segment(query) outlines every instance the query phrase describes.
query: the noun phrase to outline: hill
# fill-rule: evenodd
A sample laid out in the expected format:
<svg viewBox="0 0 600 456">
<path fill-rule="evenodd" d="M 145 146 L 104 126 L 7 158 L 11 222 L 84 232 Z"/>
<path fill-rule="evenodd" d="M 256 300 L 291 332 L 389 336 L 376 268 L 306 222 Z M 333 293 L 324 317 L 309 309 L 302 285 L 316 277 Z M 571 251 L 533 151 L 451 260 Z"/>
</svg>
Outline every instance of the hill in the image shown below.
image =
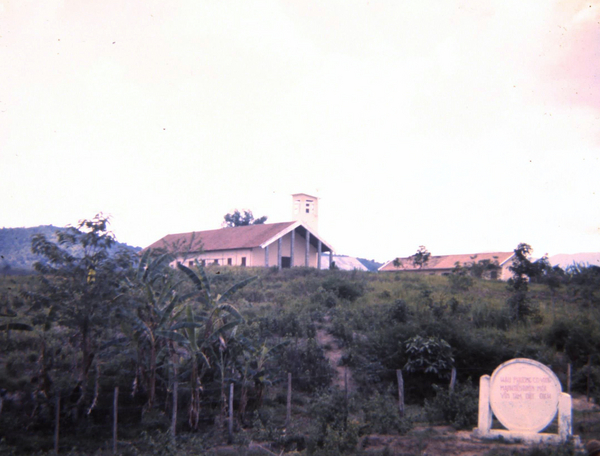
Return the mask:
<svg viewBox="0 0 600 456">
<path fill-rule="evenodd" d="M 600 252 L 598 253 L 589 253 L 567 254 L 562 254 L 554 255 L 549 258 L 550 263 L 554 266 L 559 266 L 564 269 L 575 264 L 580 264 L 586 266 L 588 265 L 593 266 L 600 266 Z"/>
<path fill-rule="evenodd" d="M 208 454 L 267 454 L 277 454 L 330 455 L 439 454 L 503 456 L 576 455 L 567 449 L 518 448 L 499 441 L 496 449 L 470 439 L 470 433 L 456 434 L 450 427 L 470 430 L 478 424 L 478 379 L 511 358 L 531 358 L 552 368 L 566 390 L 582 396 L 589 409 L 574 411 L 573 430 L 585 440 L 600 437 L 600 411 L 591 405 L 600 399 L 600 369 L 597 354 L 600 350 L 600 297 L 596 273 L 564 278 L 560 288 L 531 282 L 526 301 L 517 308 L 507 283 L 460 276 L 437 276 L 338 270 L 210 267 L 171 269 L 157 261 L 140 276 L 139 269 L 117 272 L 123 280 L 95 278 L 89 286 L 104 285 L 96 302 L 91 345 L 82 344 L 78 321 L 71 318 L 75 304 L 85 310 L 90 302 L 79 298 L 90 282 L 60 277 L 58 282 L 40 281 L 38 276 L 0 277 L 0 322 L 5 328 L 0 359 L 0 396 L 5 403 L 0 419 L 0 454 L 51 454 L 56 402 L 60 398 L 60 448 L 78 448 L 72 455 L 101 454 L 112 436 L 116 386 L 122 392 L 118 399 L 119 449 L 124 454 L 167 454 L 155 449 L 172 448 L 171 454 L 198 454 L 198 444 Z M 228 409 L 236 416 L 231 437 L 224 431 Z M 95 356 L 83 365 L 82 347 L 94 346 Z M 402 379 L 403 415 L 399 415 L 399 372 Z M 46 284 L 60 284 L 57 295 Z M 455 390 L 449 390 L 453 370 L 455 374 Z M 166 357 L 176 347 L 178 356 Z"/>
<path fill-rule="evenodd" d="M 66 230 L 66 228 L 58 227 L 51 225 L 42 225 L 42 226 L 19 228 L 4 228 L 0 229 L 0 272 L 4 274 L 16 274 L 33 271 L 33 263 L 41 259 L 31 252 L 31 237 L 37 234 L 42 234 L 51 239 L 56 239 L 56 231 Z M 115 252 L 121 248 L 131 249 L 134 251 L 142 250 L 138 247 L 133 247 L 126 244 L 117 242 L 113 249 Z"/>
<path fill-rule="evenodd" d="M 356 258 L 370 271 L 376 272 L 383 264 L 374 260 L 370 260 L 363 258 Z"/>
</svg>

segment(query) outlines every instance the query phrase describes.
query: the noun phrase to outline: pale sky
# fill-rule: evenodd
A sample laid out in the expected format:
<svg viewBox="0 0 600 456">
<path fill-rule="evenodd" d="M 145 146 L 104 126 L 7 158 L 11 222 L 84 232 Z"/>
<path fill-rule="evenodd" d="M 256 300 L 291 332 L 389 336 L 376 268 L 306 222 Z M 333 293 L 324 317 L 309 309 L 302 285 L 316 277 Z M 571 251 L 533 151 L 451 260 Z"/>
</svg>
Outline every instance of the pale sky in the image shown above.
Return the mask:
<svg viewBox="0 0 600 456">
<path fill-rule="evenodd" d="M 433 255 L 513 250 L 520 242 L 530 243 L 536 255 L 600 251 L 600 1 L 558 0 L 231 1 L 223 0 L 0 0 L 0 227 L 72 224 L 101 212 L 112 216 L 112 229 L 119 241 L 143 247 L 170 233 L 219 228 L 226 212 L 245 207 L 273 222 L 291 220 L 291 193 L 304 192 L 320 197 L 319 232 L 339 253 L 384 261 L 411 254 L 424 244 Z"/>
</svg>

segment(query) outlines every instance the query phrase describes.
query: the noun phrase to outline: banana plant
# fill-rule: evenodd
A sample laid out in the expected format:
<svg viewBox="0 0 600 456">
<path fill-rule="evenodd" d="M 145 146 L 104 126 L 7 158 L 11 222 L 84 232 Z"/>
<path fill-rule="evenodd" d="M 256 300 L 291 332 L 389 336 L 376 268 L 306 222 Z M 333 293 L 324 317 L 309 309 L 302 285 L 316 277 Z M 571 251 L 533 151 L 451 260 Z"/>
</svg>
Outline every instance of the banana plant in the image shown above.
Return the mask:
<svg viewBox="0 0 600 456">
<path fill-rule="evenodd" d="M 191 282 L 195 291 L 187 297 L 189 301 L 186 311 L 185 327 L 181 326 L 187 341 L 186 347 L 189 351 L 191 363 L 190 378 L 192 394 L 189 409 L 189 425 L 197 430 L 200 410 L 200 394 L 202 387 L 202 377 L 209 368 L 218 368 L 221 385 L 221 416 L 224 408 L 223 394 L 225 386 L 226 366 L 225 360 L 228 359 L 228 341 L 235 337 L 236 329 L 244 320 L 239 311 L 226 301 L 237 291 L 253 281 L 256 277 L 250 277 L 235 284 L 222 294 L 213 295 L 210 282 L 205 270 L 197 264 L 194 271 L 182 264 L 178 264 L 178 268 Z M 196 315 L 196 307 L 200 311 Z"/>
<path fill-rule="evenodd" d="M 261 407 L 265 387 L 272 384 L 273 380 L 270 374 L 267 363 L 279 350 L 289 344 L 289 341 L 282 342 L 272 347 L 268 347 L 264 342 L 259 345 L 252 341 L 245 338 L 240 338 L 240 344 L 242 348 L 242 352 L 238 366 L 241 383 L 240 405 L 239 414 L 243 421 L 249 397 L 250 390 L 254 391 L 255 400 L 257 407 Z"/>
<path fill-rule="evenodd" d="M 128 280 L 132 302 L 132 306 L 119 309 L 122 332 L 135 343 L 138 354 L 138 369 L 136 375 L 136 383 L 142 369 L 144 352 L 148 350 L 146 385 L 148 393 L 148 400 L 145 410 L 152 408 L 156 395 L 157 359 L 160 346 L 169 341 L 187 342 L 173 327 L 184 308 L 181 304 L 181 297 L 177 291 L 178 283 L 173 281 L 173 276 L 168 267 L 168 263 L 171 258 L 167 255 L 155 255 L 148 249 L 142 256 L 132 276 Z"/>
</svg>

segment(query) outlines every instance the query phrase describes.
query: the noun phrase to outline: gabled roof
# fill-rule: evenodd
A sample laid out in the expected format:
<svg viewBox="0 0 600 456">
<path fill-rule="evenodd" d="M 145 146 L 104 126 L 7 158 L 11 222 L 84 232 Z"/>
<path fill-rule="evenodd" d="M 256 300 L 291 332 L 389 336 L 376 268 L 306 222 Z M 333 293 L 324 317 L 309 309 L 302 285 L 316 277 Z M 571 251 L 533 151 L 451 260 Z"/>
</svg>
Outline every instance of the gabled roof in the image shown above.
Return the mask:
<svg viewBox="0 0 600 456">
<path fill-rule="evenodd" d="M 300 221 L 286 222 L 243 226 L 230 228 L 174 234 L 170 234 L 148 246 L 147 249 L 166 249 L 171 251 L 183 248 L 190 251 L 213 251 L 255 248 L 259 247 L 264 248 L 293 230 L 297 229 L 302 234 L 310 232 L 311 242 L 315 244 L 317 239 L 322 242 L 323 251 L 333 250 L 333 248 L 316 234 L 312 232 Z"/>
<path fill-rule="evenodd" d="M 368 268 L 364 264 L 360 262 L 357 258 L 343 255 L 333 255 L 332 259 L 335 263 L 336 268 L 342 270 L 355 270 L 368 271 Z M 329 269 L 329 253 L 327 253 L 322 255 L 321 269 Z"/>
<path fill-rule="evenodd" d="M 318 197 L 305 193 L 296 193 L 291 195 L 293 196 L 291 197 L 301 196 L 301 195 L 316 199 L 320 199 Z"/>
<path fill-rule="evenodd" d="M 399 258 L 401 266 L 397 267 L 393 265 L 394 260 L 389 261 L 379 268 L 379 271 L 414 271 L 451 270 L 455 267 L 455 263 L 458 262 L 463 266 L 471 263 L 476 263 L 483 260 L 496 261 L 502 267 L 514 254 L 514 252 L 493 252 L 489 253 L 465 254 L 441 256 L 431 256 L 426 264 L 423 268 L 415 267 L 410 258 Z"/>
</svg>

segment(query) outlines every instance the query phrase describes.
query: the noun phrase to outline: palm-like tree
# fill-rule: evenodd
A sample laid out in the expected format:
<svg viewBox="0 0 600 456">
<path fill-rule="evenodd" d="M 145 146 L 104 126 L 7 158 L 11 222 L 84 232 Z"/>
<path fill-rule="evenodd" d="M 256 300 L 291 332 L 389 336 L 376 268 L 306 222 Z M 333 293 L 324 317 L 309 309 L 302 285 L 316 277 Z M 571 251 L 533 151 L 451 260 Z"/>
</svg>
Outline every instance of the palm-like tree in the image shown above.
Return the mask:
<svg viewBox="0 0 600 456">
<path fill-rule="evenodd" d="M 138 368 L 136 374 L 136 380 L 140 377 L 145 377 L 148 396 L 148 401 L 145 408 L 150 409 L 154 404 L 156 393 L 157 363 L 160 346 L 167 347 L 167 342 L 172 340 L 184 342 L 184 338 L 176 331 L 175 323 L 183 309 L 180 296 L 177 291 L 178 284 L 174 280 L 174 276 L 168 266 L 171 257 L 165 254 L 156 256 L 148 249 L 141 257 L 132 277 L 128 278 L 131 306 L 119 310 L 122 317 L 121 326 L 123 333 L 135 343 L 138 355 Z M 147 365 L 147 375 L 143 375 L 143 365 Z M 147 352 L 147 360 L 142 359 Z"/>
<path fill-rule="evenodd" d="M 189 301 L 186 311 L 186 321 L 179 324 L 187 340 L 186 347 L 189 351 L 191 364 L 190 368 L 191 399 L 189 409 L 189 425 L 195 430 L 198 426 L 200 403 L 201 381 L 207 369 L 214 367 L 218 368 L 221 385 L 221 417 L 223 421 L 226 404 L 225 391 L 229 341 L 235 337 L 236 329 L 243 321 L 243 317 L 235 307 L 227 303 L 228 299 L 238 290 L 250 283 L 255 277 L 245 279 L 235 284 L 222 294 L 214 296 L 211 291 L 211 285 L 204 269 L 199 266 L 194 270 L 178 263 L 178 268 L 190 279 L 196 292 L 189 297 Z"/>
</svg>

